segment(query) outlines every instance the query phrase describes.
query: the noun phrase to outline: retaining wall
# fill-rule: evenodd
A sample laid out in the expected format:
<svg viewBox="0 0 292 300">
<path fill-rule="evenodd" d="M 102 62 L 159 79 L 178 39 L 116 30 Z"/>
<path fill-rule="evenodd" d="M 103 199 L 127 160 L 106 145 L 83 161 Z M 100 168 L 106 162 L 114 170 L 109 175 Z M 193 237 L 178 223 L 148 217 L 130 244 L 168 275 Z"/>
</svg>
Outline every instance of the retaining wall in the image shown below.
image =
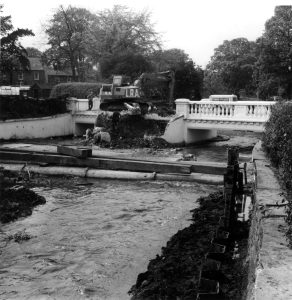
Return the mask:
<svg viewBox="0 0 292 300">
<path fill-rule="evenodd" d="M 288 248 L 288 243 L 285 236 L 287 225 L 285 221 L 286 216 L 282 189 L 278 181 L 276 174 L 276 170 L 274 170 L 261 147 L 261 143 L 258 143 L 253 150 L 253 159 L 255 166 L 255 179 L 254 194 L 255 200 L 252 217 L 249 240 L 248 256 L 247 261 L 249 264 L 249 270 L 247 294 L 245 299 L 250 300 L 285 300 L 292 299 L 292 285 L 291 281 L 292 275 L 292 250 Z"/>
<path fill-rule="evenodd" d="M 46 117 L 39 118 L 13 119 L 4 121 L 0 121 L 0 139 L 8 140 L 11 139 L 37 138 L 45 138 L 59 136 L 64 136 L 73 134 L 73 122 L 71 113 L 62 114 Z"/>
</svg>

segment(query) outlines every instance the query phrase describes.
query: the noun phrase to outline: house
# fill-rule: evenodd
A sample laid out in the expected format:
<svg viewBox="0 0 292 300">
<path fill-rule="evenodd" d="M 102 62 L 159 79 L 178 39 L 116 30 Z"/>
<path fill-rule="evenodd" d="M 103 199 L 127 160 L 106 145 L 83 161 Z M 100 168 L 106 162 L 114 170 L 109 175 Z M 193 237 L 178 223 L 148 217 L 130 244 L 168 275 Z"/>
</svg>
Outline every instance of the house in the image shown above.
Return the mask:
<svg viewBox="0 0 292 300">
<path fill-rule="evenodd" d="M 32 97 L 39 98 L 45 98 L 49 97 L 50 92 L 53 86 L 59 83 L 70 82 L 73 80 L 72 72 L 68 71 L 61 71 L 55 70 L 48 66 L 43 63 L 40 57 L 28 57 L 30 66 L 27 70 L 20 67 L 18 70 L 13 70 L 9 77 L 10 77 L 10 85 L 15 86 L 29 86 L 33 89 L 27 94 Z"/>
</svg>

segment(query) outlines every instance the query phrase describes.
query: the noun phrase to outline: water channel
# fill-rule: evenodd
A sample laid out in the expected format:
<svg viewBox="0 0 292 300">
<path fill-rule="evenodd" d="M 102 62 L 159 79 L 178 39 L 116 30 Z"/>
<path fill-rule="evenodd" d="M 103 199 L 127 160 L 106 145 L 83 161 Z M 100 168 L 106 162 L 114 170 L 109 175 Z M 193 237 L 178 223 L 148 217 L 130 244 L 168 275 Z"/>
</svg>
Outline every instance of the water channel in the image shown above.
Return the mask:
<svg viewBox="0 0 292 300">
<path fill-rule="evenodd" d="M 0 299 L 129 299 L 127 292 L 134 283 L 139 273 L 145 271 L 149 260 L 156 256 L 172 235 L 189 224 L 190 210 L 196 207 L 196 199 L 217 190 L 218 186 L 181 182 L 140 182 L 89 180 L 73 178 L 53 179 L 48 178 L 34 187 L 34 191 L 45 197 L 47 201 L 45 205 L 37 207 L 31 216 L 2 226 L 0 231 L 1 253 L 0 278 Z M 233 133 L 229 142 L 221 142 L 184 149 L 189 153 L 194 153 L 199 161 L 226 161 L 226 146 L 237 145 L 242 148 L 243 160 L 249 160 L 251 155 L 250 147 L 260 138 L 257 134 L 249 133 Z M 20 243 L 5 240 L 7 236 L 23 230 L 33 236 L 30 240 Z"/>
</svg>

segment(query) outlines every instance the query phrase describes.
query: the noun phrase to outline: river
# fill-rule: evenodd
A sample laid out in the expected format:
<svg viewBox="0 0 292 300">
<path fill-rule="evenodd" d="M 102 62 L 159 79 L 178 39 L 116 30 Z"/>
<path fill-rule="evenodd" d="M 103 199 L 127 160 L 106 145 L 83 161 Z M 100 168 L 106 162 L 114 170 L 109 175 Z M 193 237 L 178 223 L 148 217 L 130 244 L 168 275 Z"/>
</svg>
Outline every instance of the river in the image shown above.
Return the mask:
<svg viewBox="0 0 292 300">
<path fill-rule="evenodd" d="M 149 259 L 154 258 L 172 235 L 189 224 L 190 210 L 196 207 L 198 197 L 207 195 L 219 188 L 215 186 L 182 182 L 138 182 L 93 180 L 73 178 L 51 179 L 47 178 L 32 189 L 46 198 L 47 204 L 35 208 L 32 216 L 2 226 L 0 232 L 1 252 L 0 280 L 1 284 L 0 299 L 122 299 L 129 299 L 127 292 L 134 283 L 139 273 L 146 270 Z M 232 135 L 228 142 L 221 142 L 184 149 L 186 153 L 194 153 L 198 161 L 226 161 L 226 146 L 235 145 L 242 147 L 243 160 L 250 160 L 250 148 L 258 139 L 258 135 L 250 133 L 238 133 Z M 7 236 L 23 230 L 33 236 L 30 240 L 19 243 L 11 241 L 7 242 Z"/>
</svg>

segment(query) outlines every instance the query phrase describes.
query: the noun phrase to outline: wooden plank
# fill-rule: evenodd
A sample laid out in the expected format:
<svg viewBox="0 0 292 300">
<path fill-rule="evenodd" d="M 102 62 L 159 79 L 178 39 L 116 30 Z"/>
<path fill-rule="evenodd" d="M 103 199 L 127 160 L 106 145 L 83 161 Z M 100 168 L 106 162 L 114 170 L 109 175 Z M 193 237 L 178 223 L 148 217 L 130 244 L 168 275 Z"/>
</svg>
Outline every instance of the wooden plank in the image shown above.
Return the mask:
<svg viewBox="0 0 292 300">
<path fill-rule="evenodd" d="M 58 145 L 57 148 L 57 153 L 63 154 L 80 158 L 84 158 L 91 157 L 92 155 L 92 149 L 87 148 L 75 147 Z"/>
<path fill-rule="evenodd" d="M 139 161 L 124 160 L 96 158 L 79 159 L 79 158 L 71 156 L 57 155 L 51 155 L 47 153 L 40 154 L 38 153 L 16 152 L 2 151 L 0 153 L 0 160 L 9 160 L 22 161 L 42 163 L 47 163 L 56 165 L 71 166 L 76 166 L 94 168 L 102 169 L 121 170 L 144 171 L 148 172 L 167 173 L 176 173 L 191 174 L 191 167 L 186 165 L 182 165 L 176 164 L 155 162 Z"/>
<path fill-rule="evenodd" d="M 191 172 L 194 173 L 212 174 L 215 175 L 224 175 L 224 174 L 226 171 L 226 164 L 217 163 L 203 162 L 191 162 L 193 163 L 189 164 L 191 167 Z"/>
</svg>

